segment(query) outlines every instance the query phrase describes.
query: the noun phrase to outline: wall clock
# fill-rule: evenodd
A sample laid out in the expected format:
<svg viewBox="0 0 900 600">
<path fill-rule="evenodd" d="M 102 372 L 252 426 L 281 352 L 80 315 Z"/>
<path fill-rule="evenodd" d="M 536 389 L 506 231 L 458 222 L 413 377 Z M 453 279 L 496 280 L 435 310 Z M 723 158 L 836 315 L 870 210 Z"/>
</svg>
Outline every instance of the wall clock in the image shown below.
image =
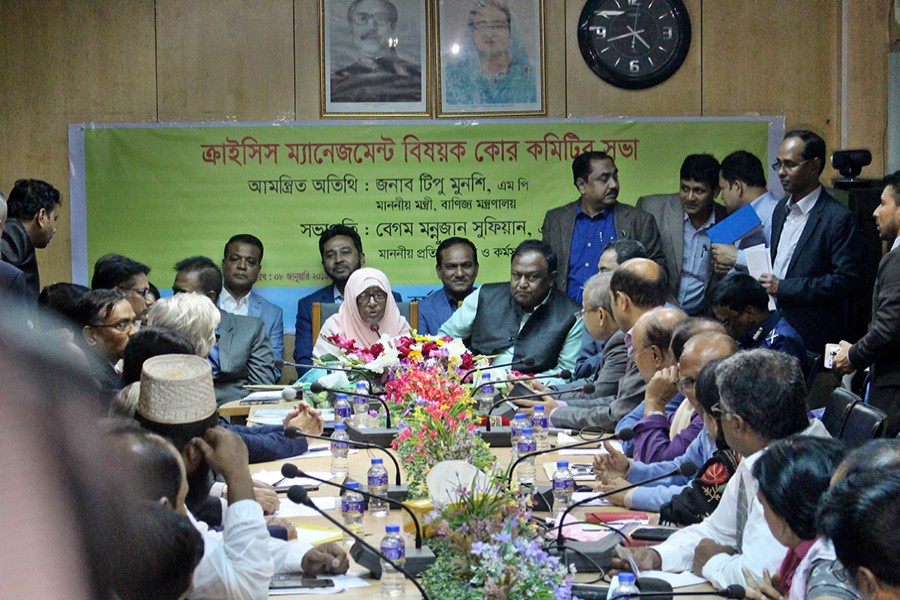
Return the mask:
<svg viewBox="0 0 900 600">
<path fill-rule="evenodd" d="M 587 0 L 579 19 L 578 39 L 582 55 L 589 67 L 602 79 L 618 87 L 629 89 L 643 89 L 659 84 L 675 73 L 685 60 L 691 41 L 691 22 L 682 0 Z"/>
</svg>

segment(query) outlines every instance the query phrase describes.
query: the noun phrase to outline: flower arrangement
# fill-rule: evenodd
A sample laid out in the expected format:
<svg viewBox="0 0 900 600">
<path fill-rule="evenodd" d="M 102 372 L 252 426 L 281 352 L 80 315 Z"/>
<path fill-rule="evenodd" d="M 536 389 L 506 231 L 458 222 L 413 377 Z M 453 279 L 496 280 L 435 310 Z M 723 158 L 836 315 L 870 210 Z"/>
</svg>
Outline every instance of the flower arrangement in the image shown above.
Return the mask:
<svg viewBox="0 0 900 600">
<path fill-rule="evenodd" d="M 476 366 L 476 358 L 470 353 L 461 340 L 449 337 L 425 336 L 402 336 L 395 338 L 384 336 L 378 342 L 367 348 L 359 348 L 354 340 L 344 338 L 337 333 L 325 339 L 339 349 L 338 354 L 323 355 L 318 361 L 322 363 L 339 362 L 349 368 L 368 371 L 375 375 L 385 375 L 389 369 L 407 365 L 442 366 L 448 374 L 455 373 L 458 379 L 459 374 Z"/>
<path fill-rule="evenodd" d="M 447 376 L 447 371 L 441 363 L 430 366 L 408 365 L 392 370 L 390 379 L 385 385 L 388 404 L 396 414 L 396 421 L 400 430 L 394 445 L 405 464 L 410 499 L 429 497 L 425 478 L 436 463 L 448 460 L 464 460 L 485 472 L 492 471 L 496 460 L 483 440 L 475 434 L 472 410 L 473 400 L 459 382 Z"/>
</svg>

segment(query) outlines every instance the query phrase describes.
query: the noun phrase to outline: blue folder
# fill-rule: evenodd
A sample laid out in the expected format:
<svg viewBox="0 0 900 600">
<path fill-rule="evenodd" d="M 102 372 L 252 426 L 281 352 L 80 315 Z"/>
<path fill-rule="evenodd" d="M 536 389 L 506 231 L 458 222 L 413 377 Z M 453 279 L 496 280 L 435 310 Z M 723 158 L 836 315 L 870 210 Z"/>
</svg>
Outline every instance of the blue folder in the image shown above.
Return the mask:
<svg viewBox="0 0 900 600">
<path fill-rule="evenodd" d="M 745 236 L 762 227 L 762 223 L 756 212 L 749 203 L 725 219 L 708 230 L 708 237 L 712 243 L 725 244 L 733 244 Z"/>
</svg>

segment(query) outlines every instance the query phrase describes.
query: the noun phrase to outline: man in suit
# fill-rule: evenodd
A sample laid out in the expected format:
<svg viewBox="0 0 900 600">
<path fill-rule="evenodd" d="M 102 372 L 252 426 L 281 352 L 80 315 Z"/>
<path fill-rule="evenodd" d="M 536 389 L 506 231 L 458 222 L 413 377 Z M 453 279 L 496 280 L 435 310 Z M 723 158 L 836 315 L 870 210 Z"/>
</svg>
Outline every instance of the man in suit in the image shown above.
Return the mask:
<svg viewBox="0 0 900 600">
<path fill-rule="evenodd" d="M 218 340 L 209 353 L 208 360 L 212 367 L 216 397 L 219 404 L 247 396 L 242 386 L 248 384 L 274 384 L 276 380 L 272 349 L 263 323 L 259 318 L 235 315 L 220 310 L 221 321 L 216 331 Z M 208 297 L 217 305 L 223 278 L 218 266 L 208 257 L 198 256 L 185 259 L 175 265 L 176 275 L 172 288 L 175 293 L 198 293 Z"/>
<path fill-rule="evenodd" d="M 355 229 L 341 224 L 336 224 L 329 227 L 319 236 L 319 247 L 323 268 L 326 274 L 332 280 L 332 284 L 319 289 L 299 300 L 295 329 L 295 348 L 293 354 L 294 362 L 302 364 L 311 364 L 314 341 L 312 337 L 312 304 L 317 303 L 340 303 L 344 301 L 343 294 L 346 283 L 352 273 L 365 265 L 365 257 L 360 236 Z M 396 292 L 392 292 L 396 301 L 400 302 L 403 298 Z M 310 369 L 298 367 L 297 372 L 301 375 Z"/>
<path fill-rule="evenodd" d="M 121 374 L 119 362 L 124 356 L 124 349 L 131 336 L 136 332 L 136 318 L 131 304 L 121 291 L 101 289 L 89 291 L 80 297 L 75 306 L 75 321 L 81 329 L 81 336 L 76 336 L 75 341 L 85 353 L 91 373 L 98 385 L 104 406 L 108 408 L 113 396 L 121 387 Z"/>
<path fill-rule="evenodd" d="M 773 273 L 760 275 L 760 281 L 768 294 L 774 296 L 781 315 L 802 335 L 807 351 L 823 353 L 825 343 L 847 337 L 846 324 L 850 322 L 851 302 L 856 294 L 861 292 L 863 247 L 853 214 L 824 190 L 819 180 L 825 165 L 826 149 L 824 140 L 814 132 L 806 130 L 793 130 L 786 133 L 773 166 L 788 196 L 780 201 L 773 215 L 771 252 L 773 264 Z"/>
<path fill-rule="evenodd" d="M 707 294 L 713 289 L 718 278 L 711 262 L 709 228 L 725 218 L 725 207 L 714 202 L 719 193 L 719 163 L 711 154 L 694 154 L 686 157 L 680 169 L 680 194 L 654 195 L 638 199 L 637 206 L 653 215 L 660 232 L 670 291 L 679 306 L 692 316 L 707 313 Z"/>
<path fill-rule="evenodd" d="M 239 234 L 231 237 L 225 245 L 222 263 L 222 270 L 224 277 L 224 284 L 218 302 L 219 309 L 233 314 L 260 318 L 265 325 L 275 360 L 284 360 L 284 330 L 282 309 L 252 290 L 259 277 L 264 253 L 264 248 L 260 239 L 250 234 Z M 276 368 L 276 378 L 280 376 L 280 370 Z"/>
<path fill-rule="evenodd" d="M 4 306 L 9 306 L 13 303 L 22 302 L 26 300 L 27 293 L 24 275 L 21 270 L 4 261 L 0 260 L 0 303 Z M 7 214 L 7 205 L 1 193 L 0 195 L 0 231 L 3 231 Z"/>
<path fill-rule="evenodd" d="M 156 300 L 150 289 L 148 277 L 151 267 L 119 254 L 108 254 L 97 260 L 95 264 L 91 284 L 91 289 L 112 289 L 122 292 L 130 302 L 137 318 L 140 323 L 146 325 L 148 311 Z"/>
<path fill-rule="evenodd" d="M 578 200 L 547 212 L 541 230 L 543 239 L 554 251 L 560 260 L 555 286 L 578 302 L 582 299 L 584 282 L 596 272 L 601 253 L 610 241 L 621 238 L 635 239 L 642 243 L 649 258 L 663 264 L 663 258 L 659 231 L 653 219 L 643 211 L 618 202 L 619 191 L 618 171 L 612 158 L 604 152 L 592 151 L 576 156 L 572 165 L 574 183 L 581 195 Z"/>
<path fill-rule="evenodd" d="M 868 396 L 869 402 L 887 414 L 887 436 L 894 437 L 900 432 L 900 236 L 900 170 L 887 179 L 879 206 L 873 212 L 881 239 L 892 244 L 891 249 L 882 259 L 879 265 L 873 296 L 872 317 L 867 334 L 854 345 L 845 340 L 840 341 L 841 350 L 834 358 L 835 371 L 842 374 L 869 367 L 871 380 Z"/>
<path fill-rule="evenodd" d="M 441 326 L 448 320 L 457 309 L 459 305 L 474 289 L 474 285 L 478 272 L 478 260 L 476 247 L 469 239 L 458 237 L 451 237 L 441 242 L 436 250 L 437 274 L 443 285 L 420 301 L 419 306 L 419 322 L 418 333 L 425 335 L 436 335 Z"/>
</svg>

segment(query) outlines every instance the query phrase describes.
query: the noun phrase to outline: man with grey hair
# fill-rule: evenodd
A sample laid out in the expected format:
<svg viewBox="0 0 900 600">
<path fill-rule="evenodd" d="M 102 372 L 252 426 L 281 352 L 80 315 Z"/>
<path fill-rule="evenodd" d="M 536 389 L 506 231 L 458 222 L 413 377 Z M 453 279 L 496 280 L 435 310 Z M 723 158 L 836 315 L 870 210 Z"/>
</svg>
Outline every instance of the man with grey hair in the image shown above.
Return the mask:
<svg viewBox="0 0 900 600">
<path fill-rule="evenodd" d="M 420 67 L 401 58 L 396 51 L 399 40 L 395 33 L 399 13 L 394 4 L 388 0 L 356 0 L 349 6 L 347 15 L 353 44 L 358 56 L 357 61 L 333 73 L 331 77 L 331 102 L 422 102 L 422 83 Z"/>
<path fill-rule="evenodd" d="M 4 261 L 0 261 L 0 305 L 8 306 L 15 302 L 21 302 L 25 300 L 27 295 L 27 291 L 23 272 L 11 264 Z M 7 216 L 7 204 L 2 194 L 0 194 L 0 231 L 3 231 Z"/>
<path fill-rule="evenodd" d="M 729 446 L 744 457 L 734 475 L 728 483 L 717 508 L 705 521 L 675 532 L 666 542 L 652 548 L 636 548 L 633 553 L 637 566 L 642 569 L 660 569 L 672 572 L 691 571 L 706 578 L 719 589 L 733 584 L 746 585 L 743 569 L 760 579 L 765 569 L 774 574 L 784 558 L 786 550 L 773 536 L 766 522 L 762 505 L 757 496 L 758 484 L 752 475 L 752 466 L 770 443 L 794 435 L 829 436 L 821 422 L 808 419 L 804 376 L 796 359 L 780 352 L 758 349 L 738 353 L 722 362 L 715 370 L 721 399 L 714 409 L 720 412 L 723 431 Z M 617 556 L 613 558 L 612 568 L 630 570 L 628 562 Z"/>
</svg>

